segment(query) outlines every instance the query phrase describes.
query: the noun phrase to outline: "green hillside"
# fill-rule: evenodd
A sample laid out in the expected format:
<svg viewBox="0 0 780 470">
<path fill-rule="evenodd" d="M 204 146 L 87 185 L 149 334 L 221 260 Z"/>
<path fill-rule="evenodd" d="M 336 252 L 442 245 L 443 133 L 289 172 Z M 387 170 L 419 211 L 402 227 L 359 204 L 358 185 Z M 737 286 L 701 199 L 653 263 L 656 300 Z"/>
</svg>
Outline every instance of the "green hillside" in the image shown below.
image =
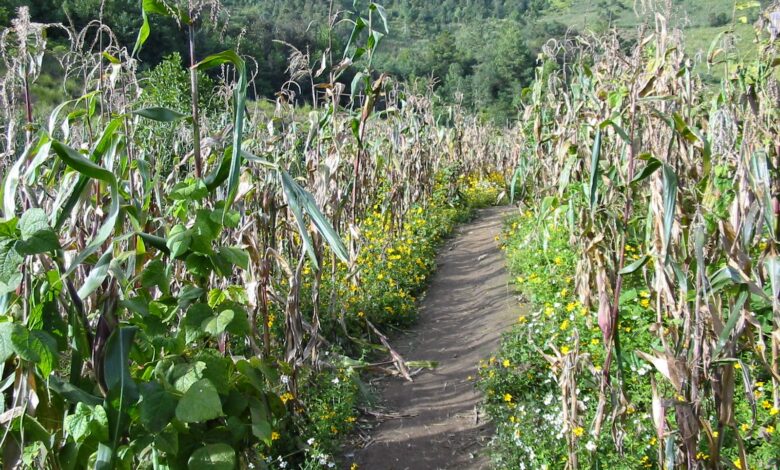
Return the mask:
<svg viewBox="0 0 780 470">
<path fill-rule="evenodd" d="M 602 33 L 613 27 L 619 29 L 625 48 L 633 45 L 638 25 L 653 22 L 655 17 L 647 2 L 626 0 L 446 0 L 439 2 L 416 0 L 386 0 L 373 17 L 380 32 L 387 28 L 373 62 L 374 68 L 407 82 L 417 82 L 419 89 L 432 88 L 444 102 L 458 102 L 492 120 L 505 123 L 516 118 L 521 89 L 530 83 L 538 54 L 548 39 L 570 37 L 590 31 Z M 212 16 L 218 21 L 196 31 L 196 60 L 226 47 L 236 48 L 256 61 L 255 91 L 258 97 L 272 98 L 289 80 L 288 62 L 293 51 L 301 51 L 309 69 L 316 70 L 323 54 L 330 46 L 330 54 L 341 54 L 349 38 L 356 11 L 366 10 L 366 0 L 233 0 L 188 2 L 184 0 L 161 0 L 160 4 L 179 5 L 186 10 L 193 3 L 201 10 L 199 24 Z M 84 0 L 54 1 L 0 0 L 0 24 L 8 25 L 18 6 L 29 4 L 32 20 L 44 23 L 62 23 L 77 32 L 92 20 L 101 17 L 116 35 L 118 45 L 131 49 L 142 21 L 140 0 Z M 668 21 L 669 27 L 681 27 L 685 33 L 688 52 L 691 56 L 705 54 L 719 32 L 734 30 L 735 52 L 751 51 L 752 23 L 759 15 L 759 7 L 736 11 L 733 0 L 675 0 Z M 187 31 L 170 18 L 152 15 L 150 39 L 156 46 L 144 49 L 139 56 L 141 70 L 153 68 L 172 52 L 178 52 L 187 66 L 189 61 Z M 57 101 L 58 64 L 52 59 L 45 69 L 45 76 L 38 85 L 39 100 Z M 311 101 L 311 87 L 297 79 L 296 100 Z M 51 30 L 51 46 L 62 45 L 68 41 L 68 35 L 59 30 Z M 340 78 L 347 86 L 352 78 L 349 72 Z M 328 15 L 334 16 L 333 29 L 329 28 Z M 699 69 L 716 77 L 723 71 L 707 71 Z"/>
</svg>

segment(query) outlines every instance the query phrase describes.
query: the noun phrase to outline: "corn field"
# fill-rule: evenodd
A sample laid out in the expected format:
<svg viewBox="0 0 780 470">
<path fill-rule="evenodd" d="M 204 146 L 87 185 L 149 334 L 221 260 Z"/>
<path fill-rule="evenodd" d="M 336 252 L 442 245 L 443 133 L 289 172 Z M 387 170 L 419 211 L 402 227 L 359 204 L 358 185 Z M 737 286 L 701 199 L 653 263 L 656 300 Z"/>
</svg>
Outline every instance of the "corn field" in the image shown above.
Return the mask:
<svg viewBox="0 0 780 470">
<path fill-rule="evenodd" d="M 500 128 L 481 122 L 456 104 L 437 108 L 432 90 L 417 90 L 371 68 L 371 58 L 387 31 L 385 9 L 373 2 L 364 12 L 333 12 L 330 27 L 347 22 L 353 29 L 346 50 L 328 50 L 317 58 L 291 47 L 289 81 L 268 111 L 249 99 L 259 64 L 245 62 L 239 49 L 196 58 L 195 30 L 219 13 L 219 2 L 144 1 L 143 24 L 134 47 L 118 44 L 108 28 L 96 21 L 83 31 L 32 22 L 23 7 L 0 39 L 2 58 L 2 221 L 0 225 L 0 424 L 3 465 L 8 468 L 286 468 L 281 457 L 304 468 L 326 468 L 334 462 L 306 430 L 332 418 L 354 423 L 353 403 L 344 412 L 338 400 L 323 404 L 306 392 L 323 382 L 345 388 L 362 370 L 381 370 L 409 378 L 409 366 L 386 335 L 414 319 L 414 301 L 433 269 L 434 248 L 466 205 L 464 194 L 489 175 L 505 177 L 504 197 L 512 197 L 540 228 L 552 219 L 563 228 L 577 260 L 570 275 L 588 329 L 601 336 L 600 361 L 581 347 L 576 333 L 566 351 L 539 337 L 532 338 L 554 377 L 565 430 L 559 468 L 599 468 L 599 447 L 586 446 L 582 430 L 622 455 L 632 413 L 642 414 L 652 423 L 654 464 L 659 468 L 777 468 L 777 415 L 780 408 L 780 185 L 778 56 L 776 38 L 759 29 L 756 59 L 742 60 L 728 49 L 727 36 L 715 38 L 706 57 L 695 60 L 684 53 L 683 37 L 658 6 L 639 4 L 652 19 L 637 31 L 635 46 L 626 52 L 615 35 L 548 43 L 514 128 Z M 190 39 L 190 95 L 179 112 L 150 100 L 136 61 L 157 15 L 173 18 Z M 63 30 L 71 39 L 70 49 L 58 57 L 67 79 L 81 87 L 79 96 L 40 116 L 30 92 L 48 52 L 46 30 Z M 647 291 L 646 343 L 625 348 L 621 297 L 628 286 Z M 627 394 L 628 362 L 651 364 L 647 396 Z M 211 98 L 215 112 L 203 110 L 197 87 L 205 72 L 218 79 Z M 294 98 L 301 87 L 310 87 L 316 102 L 302 110 Z M 724 72 L 719 85 L 703 83 L 700 67 Z M 597 398 L 586 414 L 579 394 L 587 382 Z M 776 455 L 759 457 L 750 453 L 766 444 Z M 339 80 L 347 69 L 357 71 L 350 86 Z M 329 425 L 322 433 L 334 437 L 341 429 Z"/>
</svg>

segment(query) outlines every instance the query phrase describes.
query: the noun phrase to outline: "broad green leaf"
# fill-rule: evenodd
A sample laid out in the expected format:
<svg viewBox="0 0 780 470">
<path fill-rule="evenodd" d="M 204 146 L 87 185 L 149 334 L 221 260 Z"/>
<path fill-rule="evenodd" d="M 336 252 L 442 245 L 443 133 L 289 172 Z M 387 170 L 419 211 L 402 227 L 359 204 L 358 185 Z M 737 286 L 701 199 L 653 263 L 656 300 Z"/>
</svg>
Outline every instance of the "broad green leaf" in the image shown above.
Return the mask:
<svg viewBox="0 0 780 470">
<path fill-rule="evenodd" d="M 163 262 L 157 259 L 154 259 L 145 266 L 141 276 L 141 283 L 144 288 L 158 287 L 163 294 L 168 295 L 170 291 L 170 280 L 166 271 L 166 267 Z"/>
<path fill-rule="evenodd" d="M 22 275 L 19 268 L 25 259 L 15 250 L 16 240 L 8 238 L 0 238 L 0 296 L 14 291 L 20 284 L 22 280 Z"/>
<path fill-rule="evenodd" d="M 91 438 L 99 442 L 107 441 L 109 437 L 108 428 L 108 419 L 105 409 L 99 405 L 91 406 L 79 401 L 73 413 L 67 416 L 64 421 L 65 431 L 78 443 L 82 443 L 87 439 Z"/>
<path fill-rule="evenodd" d="M 208 277 L 214 269 L 214 267 L 208 256 L 202 255 L 195 253 L 190 253 L 185 260 L 185 264 L 188 272 L 196 276 L 204 278 Z"/>
<path fill-rule="evenodd" d="M 187 310 L 184 320 L 186 339 L 187 343 L 197 340 L 206 333 L 202 329 L 202 324 L 213 316 L 213 312 L 208 305 L 201 303 L 197 303 L 190 306 Z"/>
<path fill-rule="evenodd" d="M 177 364 L 174 368 L 171 378 L 175 389 L 182 394 L 186 393 L 195 383 L 204 378 L 204 372 L 207 366 L 203 361 L 197 361 L 193 363 L 187 363 Z"/>
<path fill-rule="evenodd" d="M 31 362 L 36 363 L 41 360 L 40 352 L 41 348 L 36 338 L 32 336 L 29 330 L 25 327 L 19 324 L 13 323 L 11 334 L 11 341 L 15 353 L 22 359 Z"/>
<path fill-rule="evenodd" d="M 139 404 L 140 418 L 141 423 L 150 431 L 154 433 L 158 433 L 162 431 L 175 415 L 175 411 L 177 404 L 177 400 L 172 394 L 168 392 L 158 382 L 143 383 L 140 387 L 141 399 Z"/>
<path fill-rule="evenodd" d="M 220 399 L 216 389 L 212 383 L 207 379 L 201 379 L 191 385 L 180 400 L 176 408 L 175 414 L 178 419 L 185 423 L 203 422 L 223 416 L 223 413 Z"/>
<path fill-rule="evenodd" d="M 54 251 L 60 248 L 59 240 L 56 234 L 49 225 L 48 218 L 43 210 L 38 208 L 34 208 L 26 211 L 21 217 L 19 221 L 18 227 L 21 233 L 21 240 L 17 242 L 16 249 L 19 254 L 24 256 Z"/>
<path fill-rule="evenodd" d="M 248 269 L 249 263 L 249 255 L 246 250 L 238 247 L 220 247 L 217 251 L 217 256 L 221 257 L 228 261 L 231 264 L 239 267 L 244 270 Z"/>
<path fill-rule="evenodd" d="M 204 181 L 200 179 L 196 179 L 196 180 L 189 182 L 182 181 L 174 186 L 169 195 L 170 198 L 174 200 L 180 200 L 197 201 L 202 199 L 208 195 L 209 190 Z"/>
<path fill-rule="evenodd" d="M 210 444 L 195 451 L 190 457 L 187 464 L 189 470 L 234 470 L 236 463 L 236 459 L 235 452 L 231 446 L 222 443 Z"/>
<path fill-rule="evenodd" d="M 234 310 L 225 310 L 215 316 L 207 319 L 202 323 L 201 328 L 204 332 L 216 337 L 225 331 L 230 323 L 233 321 L 235 314 Z"/>
<path fill-rule="evenodd" d="M 268 419 L 268 412 L 262 409 L 263 403 L 258 403 L 250 408 L 250 412 L 252 423 L 252 434 L 259 439 L 263 441 L 268 445 L 270 445 L 272 441 L 272 427 Z"/>
<path fill-rule="evenodd" d="M 172 227 L 168 235 L 166 245 L 170 251 L 171 257 L 178 258 L 187 252 L 190 246 L 192 239 L 191 233 L 187 228 L 180 224 L 178 224 Z"/>
<path fill-rule="evenodd" d="M 11 338 L 15 323 L 9 322 L 2 322 L 0 325 L 0 364 L 4 363 L 9 358 L 14 354 L 15 350 Z"/>
</svg>

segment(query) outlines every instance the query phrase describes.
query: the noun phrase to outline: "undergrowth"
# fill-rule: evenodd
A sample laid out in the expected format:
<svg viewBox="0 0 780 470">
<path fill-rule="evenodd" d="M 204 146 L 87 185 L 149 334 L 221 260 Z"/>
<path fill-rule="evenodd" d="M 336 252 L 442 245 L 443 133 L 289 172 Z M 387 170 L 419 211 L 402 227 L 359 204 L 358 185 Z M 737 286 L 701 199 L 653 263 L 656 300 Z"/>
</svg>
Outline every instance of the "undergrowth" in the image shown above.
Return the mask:
<svg viewBox="0 0 780 470">
<path fill-rule="evenodd" d="M 504 335 L 498 352 L 481 362 L 478 385 L 485 393 L 485 409 L 498 427 L 490 449 L 497 469 L 562 469 L 569 458 L 568 443 L 576 449 L 576 460 L 582 467 L 626 469 L 662 467 L 652 416 L 652 388 L 657 387 L 660 394 L 670 405 L 685 400 L 662 382 L 655 383 L 652 366 L 640 358 L 635 352 L 658 347 L 651 334 L 656 325 L 650 295 L 639 278 L 631 278 L 620 297 L 621 321 L 617 329 L 622 352 L 612 373 L 612 380 L 624 383 L 623 396 L 611 398 L 624 416 L 616 422 L 610 433 L 599 439 L 588 429 L 598 407 L 599 384 L 604 358 L 603 336 L 598 325 L 597 306 L 585 307 L 577 300 L 573 275 L 578 255 L 569 242 L 571 234 L 562 220 L 528 211 L 507 220 L 500 240 L 514 284 L 519 294 L 518 316 L 512 329 Z M 779 440 L 777 431 L 778 409 L 771 404 L 772 383 L 759 376 L 756 383 L 737 389 L 735 419 L 743 435 L 724 435 L 724 455 L 735 468 L 741 468 L 737 450 L 740 442 L 747 448 L 750 468 L 774 468 Z M 636 261 L 644 248 L 635 241 L 625 246 L 629 260 Z M 746 353 L 736 368 L 747 367 L 752 374 L 757 372 L 758 364 Z M 560 398 L 562 391 L 575 394 L 576 406 L 567 408 Z M 708 465 L 709 453 L 703 444 L 695 458 L 704 465 Z M 757 403 L 755 421 L 747 394 L 753 395 Z M 716 410 L 710 408 L 710 420 L 714 423 Z"/>
</svg>

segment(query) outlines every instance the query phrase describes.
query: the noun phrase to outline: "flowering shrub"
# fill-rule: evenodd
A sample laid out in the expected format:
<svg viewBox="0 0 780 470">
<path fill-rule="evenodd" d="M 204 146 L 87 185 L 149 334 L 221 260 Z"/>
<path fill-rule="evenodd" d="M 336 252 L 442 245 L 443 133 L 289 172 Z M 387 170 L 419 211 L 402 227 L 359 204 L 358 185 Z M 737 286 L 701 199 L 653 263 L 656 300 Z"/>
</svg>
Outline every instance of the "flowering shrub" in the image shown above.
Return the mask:
<svg viewBox="0 0 780 470">
<path fill-rule="evenodd" d="M 504 176 L 498 172 L 492 172 L 483 177 L 477 174 L 465 175 L 461 177 L 463 181 L 462 191 L 469 204 L 475 207 L 485 207 L 498 204 L 502 202 L 506 202 L 506 182 Z"/>
<path fill-rule="evenodd" d="M 382 211 L 381 201 L 375 204 L 359 225 L 362 247 L 356 261 L 360 267 L 359 280 L 350 275 L 343 264 L 337 265 L 335 281 L 322 277 L 321 297 L 336 299 L 337 315 L 322 315 L 322 335 L 332 340 L 331 349 L 324 353 L 324 361 L 334 368 L 315 371 L 310 368 L 299 369 L 298 382 L 307 384 L 295 397 L 288 389 L 290 377 L 282 376 L 279 398 L 293 411 L 287 421 L 278 425 L 269 452 L 263 456 L 262 464 L 273 469 L 328 469 L 338 466 L 333 455 L 342 438 L 352 430 L 358 419 L 362 388 L 359 370 L 365 363 L 361 358 L 375 354 L 375 345 L 354 339 L 371 337 L 368 322 L 381 330 L 410 326 L 417 318 L 416 297 L 423 292 L 435 268 L 436 249 L 457 223 L 466 220 L 474 208 L 493 196 L 487 197 L 481 188 L 493 188 L 494 184 L 485 185 L 476 183 L 465 199 L 454 198 L 446 189 L 447 180 L 452 179 L 457 183 L 460 194 L 464 193 L 464 179 L 449 173 L 440 175 L 433 197 L 427 207 L 414 207 L 401 222 L 391 220 L 388 213 Z M 311 297 L 314 280 L 313 270 L 308 265 L 303 268 L 301 300 L 303 313 L 311 320 L 313 313 Z M 282 346 L 283 330 L 277 318 L 283 318 L 283 313 L 277 311 L 268 316 L 278 345 Z M 342 334 L 344 326 L 349 336 Z M 332 268 L 328 263 L 325 273 Z"/>
<path fill-rule="evenodd" d="M 602 430 L 600 440 L 590 427 L 598 406 L 599 383 L 604 359 L 603 341 L 596 314 L 597 306 L 583 306 L 576 299 L 573 278 L 577 255 L 569 243 L 569 231 L 554 218 L 540 221 L 534 213 L 527 212 L 508 221 L 501 241 L 514 282 L 522 296 L 516 325 L 504 336 L 499 352 L 480 363 L 479 385 L 485 394 L 485 408 L 496 424 L 497 430 L 492 446 L 496 468 L 517 469 L 562 468 L 572 452 L 583 468 L 597 465 L 622 469 L 661 468 L 666 457 L 657 438 L 652 417 L 652 382 L 669 407 L 684 400 L 635 352 L 654 349 L 650 330 L 656 327 L 656 318 L 649 292 L 636 278 L 629 282 L 620 298 L 621 320 L 618 339 L 622 351 L 613 370 L 612 381 L 623 380 L 625 395 L 612 397 L 612 403 L 606 402 L 607 414 L 617 409 L 625 416 L 610 430 Z M 735 367 L 749 369 L 749 376 L 758 379 L 735 395 L 735 418 L 741 433 L 721 436 L 714 430 L 714 439 L 724 439 L 725 457 L 739 469 L 738 446 L 745 445 L 749 458 L 749 468 L 769 468 L 776 463 L 779 441 L 776 430 L 779 411 L 773 406 L 771 381 L 761 375 L 755 359 L 746 354 Z M 696 458 L 704 463 L 712 458 L 708 448 L 702 445 Z M 643 247 L 627 245 L 628 258 L 638 259 Z M 714 427 L 717 412 L 712 403 L 701 404 L 712 413 L 710 426 Z M 751 400 L 757 405 L 753 414 Z"/>
</svg>

